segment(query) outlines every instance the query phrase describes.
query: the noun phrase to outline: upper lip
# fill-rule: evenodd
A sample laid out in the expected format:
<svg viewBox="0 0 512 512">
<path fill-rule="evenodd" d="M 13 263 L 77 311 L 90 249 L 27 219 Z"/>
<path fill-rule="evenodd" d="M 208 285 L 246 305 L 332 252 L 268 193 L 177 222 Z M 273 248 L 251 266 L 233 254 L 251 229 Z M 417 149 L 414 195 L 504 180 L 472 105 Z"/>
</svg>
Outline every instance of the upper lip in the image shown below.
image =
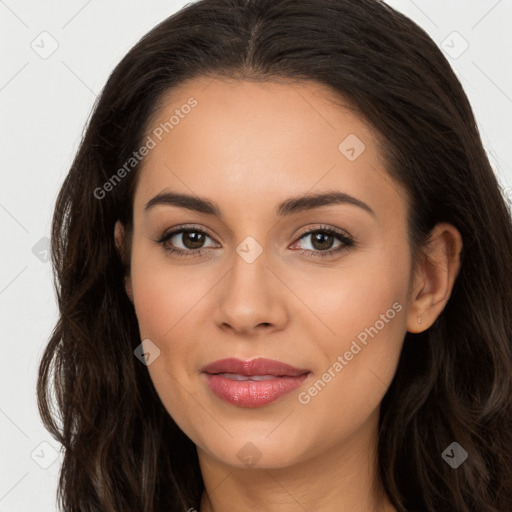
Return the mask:
<svg viewBox="0 0 512 512">
<path fill-rule="evenodd" d="M 220 373 L 230 373 L 248 376 L 273 375 L 274 376 L 290 376 L 294 377 L 309 373 L 309 369 L 300 369 L 280 361 L 268 359 L 263 357 L 259 357 L 251 360 L 245 361 L 235 358 L 228 358 L 215 361 L 202 368 L 202 372 L 211 374 Z"/>
</svg>

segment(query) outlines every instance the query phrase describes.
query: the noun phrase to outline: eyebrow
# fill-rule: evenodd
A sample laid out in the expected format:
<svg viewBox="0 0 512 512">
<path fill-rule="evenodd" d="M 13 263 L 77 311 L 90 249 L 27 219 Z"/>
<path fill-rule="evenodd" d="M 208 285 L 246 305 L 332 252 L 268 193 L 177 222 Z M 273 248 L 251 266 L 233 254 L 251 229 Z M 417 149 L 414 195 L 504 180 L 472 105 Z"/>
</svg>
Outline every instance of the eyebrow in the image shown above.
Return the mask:
<svg viewBox="0 0 512 512">
<path fill-rule="evenodd" d="M 331 191 L 322 193 L 309 194 L 288 199 L 279 204 L 275 211 L 278 216 L 286 216 L 328 205 L 345 204 L 356 206 L 362 209 L 375 217 L 375 212 L 364 202 L 354 197 L 339 191 Z M 160 193 L 147 202 L 145 206 L 145 211 L 149 210 L 155 206 L 160 205 L 169 205 L 187 209 L 206 214 L 222 217 L 219 207 L 213 202 L 207 199 L 180 193 L 167 191 Z"/>
</svg>

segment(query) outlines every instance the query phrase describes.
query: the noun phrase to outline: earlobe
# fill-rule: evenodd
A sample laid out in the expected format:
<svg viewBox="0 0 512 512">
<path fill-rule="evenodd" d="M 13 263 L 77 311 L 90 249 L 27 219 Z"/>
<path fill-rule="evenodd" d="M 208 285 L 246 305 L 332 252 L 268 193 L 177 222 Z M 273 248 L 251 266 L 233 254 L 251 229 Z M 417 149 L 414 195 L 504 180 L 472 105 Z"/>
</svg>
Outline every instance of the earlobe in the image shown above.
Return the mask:
<svg viewBox="0 0 512 512">
<path fill-rule="evenodd" d="M 118 219 L 115 224 L 114 231 L 114 237 L 116 248 L 120 255 L 121 257 L 122 255 L 122 250 L 125 230 L 123 224 Z"/>
<path fill-rule="evenodd" d="M 131 278 L 130 276 L 126 276 L 125 279 L 125 289 L 127 294 L 129 298 L 133 305 L 133 294 L 131 282 Z"/>
<path fill-rule="evenodd" d="M 125 268 L 130 268 L 126 261 L 125 242 L 125 229 L 122 223 L 118 219 L 115 224 L 114 233 L 114 239 L 116 247 L 121 259 L 125 265 Z M 132 290 L 131 277 L 129 273 L 127 273 L 124 279 L 124 283 L 126 292 L 131 302 L 133 303 L 133 294 Z"/>
<path fill-rule="evenodd" d="M 418 263 L 418 269 L 413 284 L 407 322 L 407 332 L 418 333 L 428 329 L 442 312 L 451 295 L 454 283 L 460 269 L 460 258 L 462 250 L 462 238 L 459 232 L 453 225 L 446 223 L 439 223 L 433 229 L 430 240 L 426 245 L 422 253 L 422 261 Z"/>
</svg>

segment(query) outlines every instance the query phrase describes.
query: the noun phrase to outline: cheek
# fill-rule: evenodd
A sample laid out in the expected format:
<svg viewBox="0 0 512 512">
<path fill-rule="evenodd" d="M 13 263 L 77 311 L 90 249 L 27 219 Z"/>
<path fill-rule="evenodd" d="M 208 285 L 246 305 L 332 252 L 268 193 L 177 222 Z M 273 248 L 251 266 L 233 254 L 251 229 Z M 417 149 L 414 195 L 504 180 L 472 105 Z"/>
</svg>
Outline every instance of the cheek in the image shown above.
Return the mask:
<svg viewBox="0 0 512 512">
<path fill-rule="evenodd" d="M 390 247 L 382 246 L 382 250 L 362 251 L 345 260 L 341 260 L 338 268 L 332 268 L 310 272 L 301 272 L 301 278 L 294 281 L 293 288 L 297 295 L 302 298 L 312 314 L 305 314 L 311 324 L 316 320 L 325 340 L 322 344 L 326 349 L 330 348 L 338 350 L 366 328 L 374 325 L 384 314 L 387 327 L 381 331 L 393 338 L 396 333 L 405 332 L 405 314 L 397 314 L 397 309 L 405 310 L 405 301 L 407 297 L 409 276 L 408 270 L 410 265 L 409 254 L 406 244 L 398 244 Z M 401 307 L 391 308 L 397 302 Z M 293 275 L 289 274 L 288 279 L 293 279 Z M 379 321 L 378 327 L 383 327 Z M 392 322 L 386 322 L 390 318 Z"/>
<path fill-rule="evenodd" d="M 329 328 L 330 334 L 316 339 L 318 348 L 323 355 L 324 364 L 319 367 L 311 384 L 299 398 L 299 402 L 308 410 L 305 414 L 319 418 L 323 417 L 340 418 L 332 421 L 333 427 L 343 430 L 362 423 L 374 409 L 378 407 L 394 376 L 406 331 L 406 304 L 409 262 L 407 248 L 402 251 L 396 250 L 381 253 L 371 260 L 340 274 L 340 278 L 326 280 L 321 293 L 312 295 L 315 312 Z"/>
<path fill-rule="evenodd" d="M 135 243 L 132 255 L 131 277 L 136 313 L 139 325 L 141 336 L 163 340 L 173 337 L 173 333 L 178 330 L 182 322 L 187 322 L 187 314 L 194 312 L 194 308 L 209 289 L 208 272 L 191 271 L 186 265 L 182 266 L 170 262 L 159 249 L 145 247 L 142 242 L 138 248 Z"/>
<path fill-rule="evenodd" d="M 197 405 L 187 391 L 192 373 L 196 368 L 197 351 L 193 347 L 196 331 L 201 328 L 197 318 L 202 304 L 201 300 L 213 285 L 208 283 L 207 276 L 197 274 L 192 278 L 192 273 L 183 267 L 173 266 L 163 258 L 133 251 L 131 275 L 136 313 L 141 339 L 149 338 L 160 350 L 159 356 L 147 369 L 163 405 L 179 426 L 187 433 L 196 428 L 190 418 L 190 412 Z"/>
</svg>

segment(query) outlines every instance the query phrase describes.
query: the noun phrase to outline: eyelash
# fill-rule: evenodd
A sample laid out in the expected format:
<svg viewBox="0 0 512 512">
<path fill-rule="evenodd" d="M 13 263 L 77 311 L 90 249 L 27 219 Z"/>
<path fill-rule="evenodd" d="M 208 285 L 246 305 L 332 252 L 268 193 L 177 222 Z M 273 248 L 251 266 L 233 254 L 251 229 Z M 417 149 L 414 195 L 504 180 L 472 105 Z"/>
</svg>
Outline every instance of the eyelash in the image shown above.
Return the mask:
<svg viewBox="0 0 512 512">
<path fill-rule="evenodd" d="M 320 233 L 334 236 L 344 244 L 337 248 L 324 251 L 304 249 L 296 251 L 300 254 L 310 253 L 309 257 L 315 257 L 326 258 L 356 245 L 352 237 L 342 232 L 326 226 L 319 226 L 319 227 L 301 234 L 297 239 L 297 241 L 316 233 Z M 206 248 L 183 250 L 165 246 L 167 241 L 177 234 L 188 232 L 203 234 L 210 238 L 212 238 L 207 232 L 194 226 L 179 226 L 169 232 L 164 233 L 156 242 L 162 245 L 164 249 L 167 253 L 175 255 L 179 257 L 198 257 L 208 250 Z"/>
</svg>

